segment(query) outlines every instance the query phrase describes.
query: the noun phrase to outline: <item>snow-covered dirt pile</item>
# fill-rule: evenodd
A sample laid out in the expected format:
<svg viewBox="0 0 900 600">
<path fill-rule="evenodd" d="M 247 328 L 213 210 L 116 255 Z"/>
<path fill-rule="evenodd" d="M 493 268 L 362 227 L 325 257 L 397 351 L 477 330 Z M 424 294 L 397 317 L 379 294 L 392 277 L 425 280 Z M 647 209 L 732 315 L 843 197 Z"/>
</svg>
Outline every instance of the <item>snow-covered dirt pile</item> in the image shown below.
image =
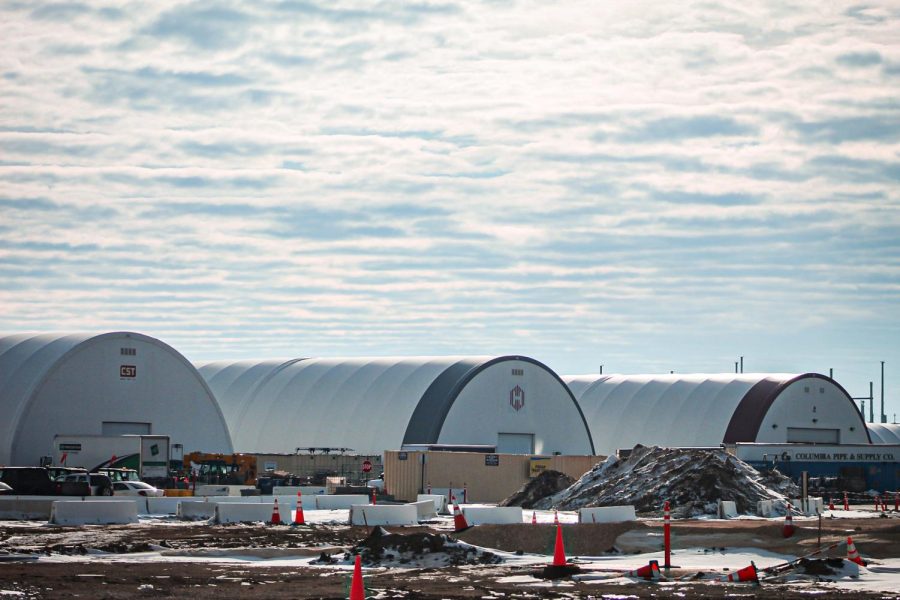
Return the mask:
<svg viewBox="0 0 900 600">
<path fill-rule="evenodd" d="M 585 507 L 633 505 L 638 513 L 660 516 L 663 500 L 671 501 L 672 517 L 683 518 L 717 513 L 717 500 L 734 500 L 739 513 L 755 513 L 757 502 L 763 500 L 787 501 L 787 497 L 796 497 L 799 493 L 797 486 L 786 477 L 775 471 L 764 476 L 749 465 L 720 449 L 691 449 L 636 446 L 625 461 L 612 457 L 596 465 L 569 488 L 537 502 L 534 507 L 542 509 L 574 510 Z"/>
<path fill-rule="evenodd" d="M 569 487 L 575 483 L 575 479 L 561 472 L 553 470 L 546 470 L 536 477 L 530 480 L 520 489 L 499 503 L 499 506 L 520 506 L 524 508 L 533 508 L 537 501 L 557 493 Z"/>
<path fill-rule="evenodd" d="M 407 534 L 391 533 L 380 527 L 375 527 L 368 537 L 343 556 L 343 562 L 351 565 L 355 554 L 360 554 L 364 566 L 442 567 L 462 565 L 497 564 L 502 562 L 502 558 L 496 554 L 451 538 L 447 535 L 424 532 L 416 532 Z M 333 560 L 322 556 L 318 562 L 333 562 Z"/>
</svg>

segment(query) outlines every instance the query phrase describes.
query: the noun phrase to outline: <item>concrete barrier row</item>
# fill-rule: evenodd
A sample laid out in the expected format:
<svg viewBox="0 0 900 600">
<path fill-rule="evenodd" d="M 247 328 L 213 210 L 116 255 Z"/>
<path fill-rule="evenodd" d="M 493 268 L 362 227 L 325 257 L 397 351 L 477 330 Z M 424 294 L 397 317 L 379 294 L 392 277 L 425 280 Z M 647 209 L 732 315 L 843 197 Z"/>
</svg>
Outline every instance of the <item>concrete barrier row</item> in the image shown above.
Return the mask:
<svg viewBox="0 0 900 600">
<path fill-rule="evenodd" d="M 113 524 L 126 524 L 138 522 L 136 504 L 130 501 L 112 500 L 93 502 L 69 501 L 53 501 L 49 522 L 58 525 Z"/>
<path fill-rule="evenodd" d="M 435 512 L 439 514 L 444 514 L 448 513 L 447 497 L 439 494 L 418 494 L 416 500 L 418 502 L 428 500 L 432 500 L 435 505 Z"/>
<path fill-rule="evenodd" d="M 380 525 L 418 525 L 418 510 L 416 504 L 390 505 L 379 505 L 360 504 L 350 506 L 350 524 L 371 526 Z"/>
<path fill-rule="evenodd" d="M 177 504 L 177 517 L 182 520 L 210 520 L 215 514 L 216 503 L 201 501 L 203 500 L 183 500 Z"/>
<path fill-rule="evenodd" d="M 790 500 L 793 510 L 809 516 L 813 516 L 824 512 L 824 500 L 820 497 L 807 497 L 807 506 L 803 506 L 802 499 L 794 499 Z M 787 509 L 785 501 L 777 500 L 757 501 L 757 515 L 763 517 L 770 518 L 784 515 Z"/>
<path fill-rule="evenodd" d="M 436 516 L 435 504 L 433 500 L 426 500 L 422 501 L 418 501 L 410 504 L 416 507 L 417 515 L 417 520 L 427 520 Z"/>
<path fill-rule="evenodd" d="M 274 502 L 269 503 L 215 503 L 214 516 L 215 522 L 220 524 L 227 523 L 258 522 L 267 522 L 271 521 L 274 506 Z M 290 520 L 286 515 L 282 518 L 285 523 Z"/>
<path fill-rule="evenodd" d="M 635 507 L 631 505 L 625 505 L 621 506 L 615 506 L 584 508 L 579 510 L 579 523 L 610 523 L 632 521 L 636 520 L 636 516 Z"/>
<path fill-rule="evenodd" d="M 298 491 L 301 492 L 304 497 L 307 496 L 326 495 L 328 490 L 323 486 L 273 486 L 272 496 L 286 496 L 291 495 L 296 497 Z"/>
<path fill-rule="evenodd" d="M 466 520 L 469 525 L 494 524 L 511 524 L 523 522 L 523 512 L 521 507 L 505 507 L 483 506 L 463 505 L 460 508 Z"/>
<path fill-rule="evenodd" d="M 322 495 L 314 497 L 314 508 L 322 510 L 349 509 L 354 505 L 360 505 L 368 503 L 369 499 L 367 495 Z"/>
</svg>

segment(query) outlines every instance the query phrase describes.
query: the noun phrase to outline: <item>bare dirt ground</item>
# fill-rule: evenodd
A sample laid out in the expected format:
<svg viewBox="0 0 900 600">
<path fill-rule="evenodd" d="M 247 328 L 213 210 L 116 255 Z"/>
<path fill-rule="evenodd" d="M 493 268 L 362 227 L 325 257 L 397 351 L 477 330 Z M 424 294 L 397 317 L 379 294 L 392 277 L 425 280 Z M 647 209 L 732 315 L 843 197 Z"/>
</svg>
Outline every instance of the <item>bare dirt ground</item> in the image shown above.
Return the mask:
<svg viewBox="0 0 900 600">
<path fill-rule="evenodd" d="M 173 555 L 193 553 L 240 555 L 243 550 L 264 557 L 290 557 L 316 555 L 322 552 L 339 555 L 369 535 L 369 528 L 344 526 L 276 527 L 166 523 L 116 527 L 58 527 L 4 524 L 0 529 L 0 589 L 22 592 L 22 598 L 132 598 L 136 597 L 213 599 L 248 598 L 347 598 L 348 571 L 329 567 L 297 568 L 202 562 L 130 562 L 128 554 L 163 549 Z M 525 575 L 533 569 L 500 565 L 418 569 L 387 568 L 366 570 L 367 595 L 382 598 L 551 598 L 568 597 L 695 598 L 758 597 L 796 599 L 811 597 L 810 590 L 785 585 L 754 587 L 747 585 L 719 585 L 687 582 L 663 585 L 637 582 L 625 585 L 568 582 L 548 583 L 543 587 L 500 581 L 513 575 Z M 782 538 L 780 525 L 769 521 L 739 520 L 731 521 L 678 521 L 673 524 L 674 549 L 689 547 L 753 547 L 800 556 L 817 548 L 818 531 L 817 522 L 799 522 L 798 533 L 788 541 Z M 661 533 L 661 521 L 601 525 L 564 526 L 567 555 L 600 555 L 613 550 L 627 553 L 657 550 L 660 538 L 646 533 Z M 875 557 L 900 557 L 900 519 L 824 520 L 821 527 L 823 547 L 851 534 L 864 555 Z M 553 526 L 524 524 L 511 526 L 478 526 L 458 535 L 458 540 L 511 552 L 542 553 L 552 551 Z M 119 562 L 75 562 L 3 561 L 4 555 L 78 555 L 98 551 L 119 554 Z M 815 598 L 900 598 L 900 592 L 869 594 L 816 587 Z M 404 533 L 435 530 L 424 527 L 389 529 Z"/>
</svg>

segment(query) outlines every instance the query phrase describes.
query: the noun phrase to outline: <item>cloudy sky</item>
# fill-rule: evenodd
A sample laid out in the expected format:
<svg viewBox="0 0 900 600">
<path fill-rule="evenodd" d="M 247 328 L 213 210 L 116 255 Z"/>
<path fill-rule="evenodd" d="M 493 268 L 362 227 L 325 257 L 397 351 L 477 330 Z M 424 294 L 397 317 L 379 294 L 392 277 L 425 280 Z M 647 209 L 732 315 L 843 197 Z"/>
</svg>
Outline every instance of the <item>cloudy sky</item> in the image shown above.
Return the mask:
<svg viewBox="0 0 900 600">
<path fill-rule="evenodd" d="M 638 0 L 438 2 L 342 1 L 1 3 L 0 24 L 0 331 L 135 330 L 159 337 L 194 360 L 299 356 L 524 353 L 565 374 L 592 372 L 732 371 L 741 354 L 747 371 L 834 371 L 853 396 L 879 390 L 879 360 L 887 361 L 888 415 L 900 410 L 900 5 L 893 3 L 755 1 L 643 2 Z"/>
</svg>

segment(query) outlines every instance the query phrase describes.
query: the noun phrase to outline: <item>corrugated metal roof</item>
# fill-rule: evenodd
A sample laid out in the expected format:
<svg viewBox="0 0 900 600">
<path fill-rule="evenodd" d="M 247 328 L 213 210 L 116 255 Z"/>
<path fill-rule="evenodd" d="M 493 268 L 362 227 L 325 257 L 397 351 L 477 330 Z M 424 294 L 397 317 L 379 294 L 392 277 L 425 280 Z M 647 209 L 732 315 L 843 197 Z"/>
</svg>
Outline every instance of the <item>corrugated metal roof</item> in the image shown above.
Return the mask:
<svg viewBox="0 0 900 600">
<path fill-rule="evenodd" d="M 887 424 L 869 423 L 867 425 L 870 435 L 873 444 L 885 444 L 900 445 L 900 424 Z"/>
</svg>

